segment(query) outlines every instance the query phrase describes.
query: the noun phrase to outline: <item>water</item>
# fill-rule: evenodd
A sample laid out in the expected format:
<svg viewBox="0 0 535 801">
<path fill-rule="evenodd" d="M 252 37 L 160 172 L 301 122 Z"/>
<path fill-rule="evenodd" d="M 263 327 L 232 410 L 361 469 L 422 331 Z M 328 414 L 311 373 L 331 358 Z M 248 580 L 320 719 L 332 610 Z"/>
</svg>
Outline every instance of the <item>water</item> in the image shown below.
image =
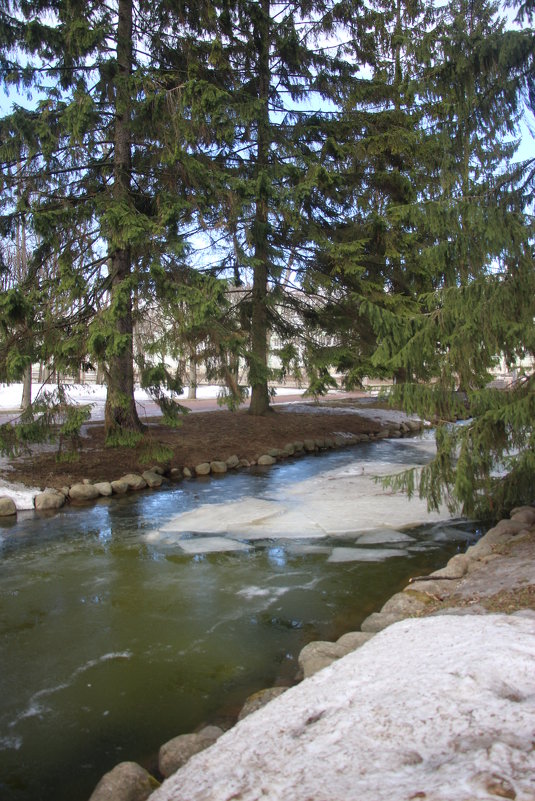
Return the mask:
<svg viewBox="0 0 535 801">
<path fill-rule="evenodd" d="M 220 479 L 186 482 L 174 487 L 100 502 L 86 509 L 67 508 L 50 517 L 27 516 L 0 526 L 0 631 L 0 797 L 4 801 L 86 801 L 101 775 L 122 760 L 133 760 L 153 769 L 160 744 L 205 722 L 230 723 L 249 693 L 277 682 L 291 683 L 296 673 L 298 651 L 312 639 L 333 639 L 356 627 L 414 574 L 424 574 L 439 566 L 476 536 L 475 528 L 462 524 L 424 527 L 410 533 L 416 540 L 397 555 L 377 561 L 327 561 L 341 548 L 355 548 L 355 538 L 253 540 L 243 552 L 186 554 L 179 547 L 151 540 L 148 534 L 181 511 L 248 495 L 272 498 L 283 493 L 290 483 L 358 459 L 406 462 L 424 458 L 416 443 L 385 442 L 281 464 L 272 469 L 230 474 Z M 379 552 L 393 548 L 392 544 L 371 546 Z"/>
</svg>

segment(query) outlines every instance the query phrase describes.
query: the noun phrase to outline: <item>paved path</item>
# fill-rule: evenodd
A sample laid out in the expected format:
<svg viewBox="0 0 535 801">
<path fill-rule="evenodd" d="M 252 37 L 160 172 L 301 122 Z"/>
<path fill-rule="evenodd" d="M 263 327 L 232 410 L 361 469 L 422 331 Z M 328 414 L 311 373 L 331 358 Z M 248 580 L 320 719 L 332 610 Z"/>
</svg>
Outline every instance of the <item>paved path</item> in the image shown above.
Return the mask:
<svg viewBox="0 0 535 801">
<path fill-rule="evenodd" d="M 227 407 L 218 405 L 217 398 L 201 398 L 192 400 L 188 399 L 180 399 L 180 404 L 188 408 L 192 412 L 218 411 Z M 161 416 L 161 412 L 157 404 L 151 400 L 137 400 L 136 405 L 141 419 Z M 277 394 L 272 402 L 273 406 L 302 402 L 304 391 L 300 393 L 284 394 Z M 362 392 L 341 392 L 329 393 L 328 399 L 352 398 L 356 399 L 369 397 L 368 393 Z M 91 417 L 91 421 L 102 421 L 104 417 L 104 402 L 98 400 L 93 402 L 93 407 Z M 1 410 L 0 415 L 0 425 L 16 418 L 20 415 L 20 410 Z M 249 398 L 239 406 L 242 410 L 248 408 Z M 306 399 L 309 403 L 311 398 L 306 398 Z"/>
</svg>

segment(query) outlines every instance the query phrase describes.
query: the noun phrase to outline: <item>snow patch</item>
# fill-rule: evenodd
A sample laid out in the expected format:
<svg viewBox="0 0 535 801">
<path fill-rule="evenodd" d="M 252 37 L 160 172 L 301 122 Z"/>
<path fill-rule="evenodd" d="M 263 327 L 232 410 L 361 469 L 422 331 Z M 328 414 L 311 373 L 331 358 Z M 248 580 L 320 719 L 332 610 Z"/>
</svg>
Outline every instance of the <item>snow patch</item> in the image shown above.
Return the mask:
<svg viewBox="0 0 535 801">
<path fill-rule="evenodd" d="M 229 797 L 247 801 L 304 801 L 327 798 L 331 801 L 405 801 L 410 798 L 431 798 L 449 801 L 503 797 L 532 801 L 535 754 L 531 744 L 535 727 L 535 617 L 526 615 L 490 615 L 486 616 L 448 616 L 406 620 L 387 628 L 358 649 L 306 680 L 237 724 L 210 748 L 194 757 L 150 796 L 151 801 L 228 801 Z"/>
</svg>

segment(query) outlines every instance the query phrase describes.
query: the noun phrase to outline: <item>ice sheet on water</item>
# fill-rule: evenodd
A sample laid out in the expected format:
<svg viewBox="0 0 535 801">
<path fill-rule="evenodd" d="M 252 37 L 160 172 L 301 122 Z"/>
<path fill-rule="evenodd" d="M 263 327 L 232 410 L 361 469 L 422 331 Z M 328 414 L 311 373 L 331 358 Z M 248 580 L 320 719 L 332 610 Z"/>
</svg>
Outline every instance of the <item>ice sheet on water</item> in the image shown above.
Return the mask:
<svg viewBox="0 0 535 801">
<path fill-rule="evenodd" d="M 251 547 L 246 543 L 231 539 L 222 537 L 198 537 L 190 539 L 182 539 L 177 543 L 182 550 L 188 554 L 201 554 L 222 552 L 247 551 Z"/>
<path fill-rule="evenodd" d="M 333 563 L 354 561 L 373 562 L 379 562 L 394 557 L 407 556 L 409 552 L 404 549 L 375 549 L 340 547 L 335 547 L 332 552 L 327 561 Z"/>
<path fill-rule="evenodd" d="M 382 530 L 371 531 L 361 535 L 357 538 L 358 545 L 367 544 L 403 543 L 410 543 L 415 541 L 414 538 L 405 533 L 392 529 L 380 529 Z"/>
</svg>

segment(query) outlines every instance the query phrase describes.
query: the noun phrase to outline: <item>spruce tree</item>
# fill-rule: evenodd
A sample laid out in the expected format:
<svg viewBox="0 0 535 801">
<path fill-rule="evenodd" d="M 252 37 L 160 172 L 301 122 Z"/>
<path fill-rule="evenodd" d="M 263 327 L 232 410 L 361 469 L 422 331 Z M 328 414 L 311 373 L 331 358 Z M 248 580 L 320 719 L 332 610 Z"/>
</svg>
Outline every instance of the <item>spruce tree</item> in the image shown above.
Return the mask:
<svg viewBox="0 0 535 801">
<path fill-rule="evenodd" d="M 188 74 L 189 65 L 206 55 L 206 44 L 195 38 L 211 14 L 212 4 L 200 3 L 178 8 L 168 2 L 149 3 L 122 0 L 110 5 L 54 0 L 23 3 L 14 15 L 9 1 L 2 3 L 4 47 L 2 79 L 38 96 L 26 108 L 19 106 L 2 120 L 0 150 L 3 167 L 3 226 L 7 236 L 23 213 L 40 243 L 33 253 L 33 273 L 36 277 L 44 265 L 56 264 L 56 285 L 39 286 L 59 300 L 43 329 L 47 336 L 47 352 L 53 352 L 56 364 L 81 362 L 87 356 L 107 366 L 106 432 L 108 443 L 131 440 L 141 428 L 133 397 L 133 294 L 141 299 L 157 285 L 154 277 L 167 267 L 166 259 L 183 257 L 185 240 L 195 231 L 195 210 L 202 208 L 201 189 L 196 194 L 189 189 L 203 183 L 202 170 L 188 155 L 182 101 L 175 103 L 173 97 L 196 82 Z M 187 45 L 181 55 L 180 70 L 155 60 L 169 29 L 176 28 Z M 13 170 L 22 157 L 21 169 Z"/>
<path fill-rule="evenodd" d="M 534 306 L 533 231 L 528 211 L 523 167 L 511 163 L 516 144 L 512 139 L 516 131 L 527 64 L 533 64 L 533 32 L 508 31 L 492 3 L 461 0 L 448 5 L 438 28 L 435 54 L 426 71 L 424 106 L 430 132 L 427 144 L 435 177 L 407 213 L 416 223 L 420 241 L 418 262 L 425 266 L 432 283 L 427 292 L 419 292 L 417 305 L 390 319 L 380 317 L 378 354 L 392 366 L 403 365 L 421 383 L 400 385 L 394 395 L 409 410 L 437 418 L 437 458 L 420 474 L 419 489 L 435 507 L 443 500 L 467 514 L 497 514 L 522 501 L 531 501 L 534 473 L 533 411 Z M 506 392 L 488 386 L 501 359 L 517 377 Z M 472 416 L 468 425 L 451 427 L 450 419 Z M 409 488 L 414 476 L 405 477 Z"/>
</svg>

